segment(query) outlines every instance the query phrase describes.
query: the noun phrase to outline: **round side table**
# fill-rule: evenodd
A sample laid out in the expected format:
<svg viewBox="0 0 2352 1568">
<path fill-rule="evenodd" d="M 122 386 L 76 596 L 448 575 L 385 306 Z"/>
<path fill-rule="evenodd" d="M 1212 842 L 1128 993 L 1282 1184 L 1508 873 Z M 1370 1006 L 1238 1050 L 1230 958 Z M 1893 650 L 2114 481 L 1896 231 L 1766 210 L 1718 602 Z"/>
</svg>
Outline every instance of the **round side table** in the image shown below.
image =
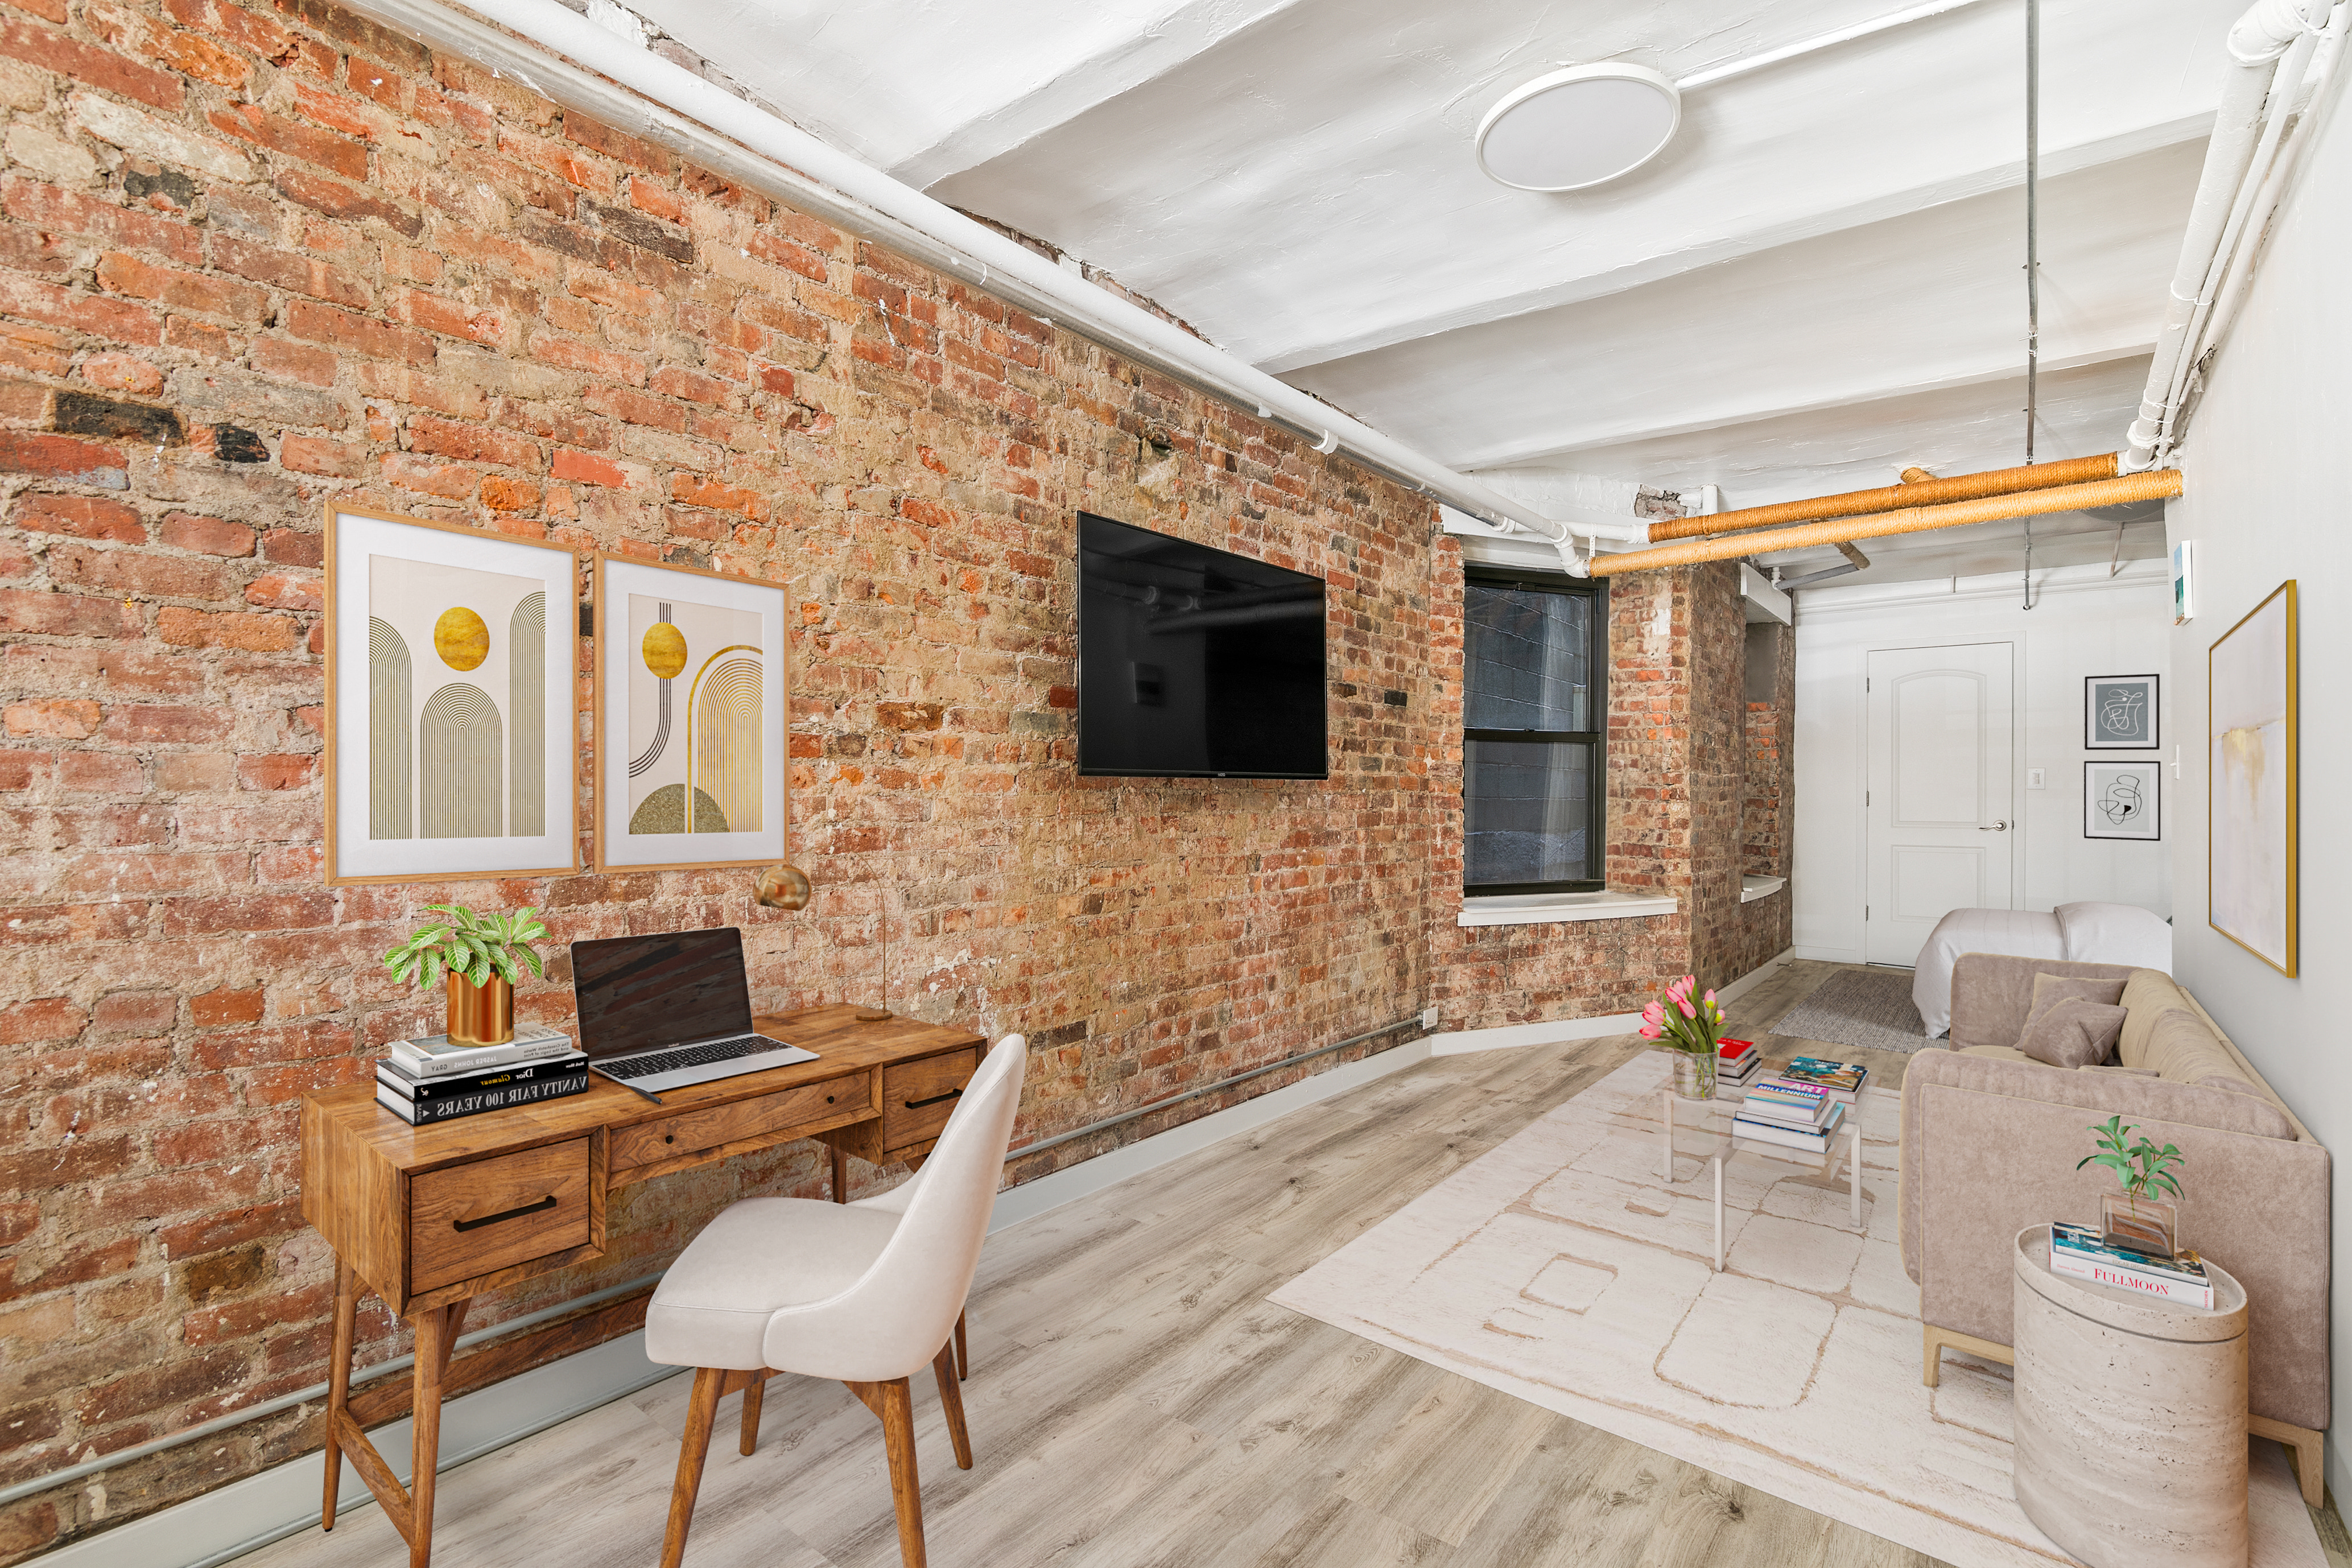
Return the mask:
<svg viewBox="0 0 2352 1568">
<path fill-rule="evenodd" d="M 2234 1278 L 2208 1262 L 2216 1304 L 2210 1310 L 2164 1302 L 2051 1271 L 2048 1226 L 2036 1225 L 2017 1234 L 2014 1254 L 2014 1494 L 2029 1519 L 2066 1552 L 2096 1568 L 2246 1568 L 2249 1553 L 2247 1416 L 2247 1296 Z"/>
</svg>

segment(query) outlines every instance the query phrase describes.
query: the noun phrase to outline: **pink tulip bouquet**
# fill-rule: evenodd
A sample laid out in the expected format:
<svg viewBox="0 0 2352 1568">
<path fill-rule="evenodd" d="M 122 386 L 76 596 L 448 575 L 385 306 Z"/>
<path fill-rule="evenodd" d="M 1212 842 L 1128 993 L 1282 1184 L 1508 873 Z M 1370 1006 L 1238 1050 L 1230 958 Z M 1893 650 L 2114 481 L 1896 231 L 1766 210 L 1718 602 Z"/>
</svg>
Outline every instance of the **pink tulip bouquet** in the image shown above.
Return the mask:
<svg viewBox="0 0 2352 1568">
<path fill-rule="evenodd" d="M 1678 1085 L 1694 1098 L 1709 1098 L 1712 1093 L 1717 1045 L 1724 1016 L 1713 989 L 1697 995 L 1696 976 L 1686 974 L 1669 984 L 1663 997 L 1652 1001 L 1643 1010 L 1640 1035 L 1683 1055 L 1691 1072 L 1677 1071 Z"/>
</svg>

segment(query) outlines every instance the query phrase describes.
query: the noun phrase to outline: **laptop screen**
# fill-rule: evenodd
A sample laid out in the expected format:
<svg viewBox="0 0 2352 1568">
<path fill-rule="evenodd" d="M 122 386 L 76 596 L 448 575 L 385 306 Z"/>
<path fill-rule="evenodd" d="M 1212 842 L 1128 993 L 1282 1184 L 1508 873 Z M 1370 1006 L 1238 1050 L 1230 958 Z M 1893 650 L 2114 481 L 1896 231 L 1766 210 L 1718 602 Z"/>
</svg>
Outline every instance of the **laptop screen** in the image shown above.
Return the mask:
<svg viewBox="0 0 2352 1568">
<path fill-rule="evenodd" d="M 740 931 L 736 927 L 573 942 L 571 946 L 581 1048 L 592 1058 L 750 1032 L 751 1017 Z"/>
</svg>

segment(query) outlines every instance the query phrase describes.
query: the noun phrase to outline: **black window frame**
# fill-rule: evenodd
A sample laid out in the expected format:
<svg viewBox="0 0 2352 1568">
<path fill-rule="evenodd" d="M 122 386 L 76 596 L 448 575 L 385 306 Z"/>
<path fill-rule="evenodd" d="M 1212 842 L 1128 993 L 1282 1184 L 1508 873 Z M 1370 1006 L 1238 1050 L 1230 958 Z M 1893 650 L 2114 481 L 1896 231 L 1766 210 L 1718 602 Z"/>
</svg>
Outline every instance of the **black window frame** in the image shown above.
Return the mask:
<svg viewBox="0 0 2352 1568">
<path fill-rule="evenodd" d="M 1465 568 L 1463 837 L 1464 892 L 1465 899 L 1606 889 L 1606 740 L 1609 680 L 1608 647 L 1609 579 L 1468 563 Z M 1588 656 L 1591 675 L 1590 713 L 1597 727 L 1589 731 L 1546 731 L 1474 728 L 1465 723 L 1471 700 L 1467 590 L 1472 585 L 1583 595 L 1592 601 L 1588 619 L 1592 646 Z M 1471 798 L 1468 793 L 1470 745 L 1480 741 L 1522 744 L 1541 743 L 1580 746 L 1590 752 L 1587 839 L 1603 874 L 1591 878 L 1512 883 L 1475 883 L 1468 881 Z"/>
</svg>

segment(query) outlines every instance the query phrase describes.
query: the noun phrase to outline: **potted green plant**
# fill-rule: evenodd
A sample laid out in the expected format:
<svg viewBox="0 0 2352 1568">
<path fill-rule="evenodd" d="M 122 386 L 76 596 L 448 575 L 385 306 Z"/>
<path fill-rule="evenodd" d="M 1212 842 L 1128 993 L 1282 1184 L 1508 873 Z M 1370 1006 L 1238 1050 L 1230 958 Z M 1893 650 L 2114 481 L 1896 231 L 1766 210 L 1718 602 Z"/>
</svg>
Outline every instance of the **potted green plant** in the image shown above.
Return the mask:
<svg viewBox="0 0 2352 1568">
<path fill-rule="evenodd" d="M 446 1036 L 452 1044 L 487 1047 L 513 1039 L 513 989 L 526 965 L 534 976 L 543 977 L 543 965 L 531 942 L 549 934 L 530 906 L 509 915 L 479 914 L 460 904 L 426 907 L 445 918 L 425 925 L 385 954 L 383 963 L 399 983 L 413 983 L 428 993 L 446 977 L 447 984 Z"/>
<path fill-rule="evenodd" d="M 2095 1163 L 2114 1173 L 2122 1191 L 2102 1194 L 2101 1229 L 2105 1244 L 2165 1258 L 2177 1256 L 2177 1205 L 2155 1196 L 2161 1192 L 2178 1200 L 2182 1191 L 2171 1170 L 2186 1161 L 2176 1146 L 2168 1143 L 2159 1147 L 2143 1134 L 2133 1140 L 2137 1126 L 2125 1123 L 2119 1115 L 2086 1129 L 2095 1133 L 2098 1149 L 2077 1163 L 2076 1170 Z"/>
<path fill-rule="evenodd" d="M 1654 999 L 1644 1008 L 1639 1033 L 1647 1039 L 1660 1042 L 1675 1054 L 1675 1091 L 1685 1099 L 1711 1100 L 1715 1090 L 1718 1040 L 1724 1016 L 1712 989 L 1696 997 L 1696 975 L 1686 974 L 1669 984 L 1664 998 Z"/>
</svg>

